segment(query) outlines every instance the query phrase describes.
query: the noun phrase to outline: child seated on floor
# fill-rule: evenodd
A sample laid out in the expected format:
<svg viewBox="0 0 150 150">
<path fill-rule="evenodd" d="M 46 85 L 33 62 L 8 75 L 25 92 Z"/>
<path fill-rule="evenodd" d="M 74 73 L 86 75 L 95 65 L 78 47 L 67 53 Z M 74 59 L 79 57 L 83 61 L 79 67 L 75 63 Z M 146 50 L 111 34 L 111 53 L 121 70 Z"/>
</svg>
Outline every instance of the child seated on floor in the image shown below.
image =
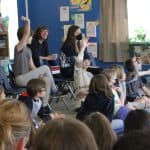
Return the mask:
<svg viewBox="0 0 150 150">
<path fill-rule="evenodd" d="M 113 94 L 111 89 L 109 85 L 108 79 L 102 74 L 98 74 L 100 75 L 95 75 L 92 79 L 90 83 L 89 89 L 89 93 L 86 98 L 78 113 L 76 117 L 81 120 L 84 120 L 85 117 L 90 114 L 94 112 L 99 112 L 105 115 L 108 119 L 111 122 L 113 118 L 114 107 L 114 103 Z"/>
<path fill-rule="evenodd" d="M 127 89 L 127 101 L 134 101 L 136 99 L 141 99 L 145 100 L 150 98 L 147 97 L 150 97 L 150 89 L 148 88 L 144 85 L 139 77 L 138 73 L 136 71 L 135 66 L 132 60 L 133 59 L 128 59 L 127 61 L 126 59 L 125 66 L 125 67 L 127 71 L 126 85 Z"/>
<path fill-rule="evenodd" d="M 28 82 L 27 86 L 26 91 L 27 89 L 27 93 L 23 93 L 19 98 L 19 100 L 26 104 L 26 105 L 29 109 L 31 111 L 31 115 L 32 119 L 35 124 L 35 125 L 39 125 L 41 123 L 41 119 L 44 122 L 46 122 L 51 119 L 60 118 L 65 116 L 62 114 L 53 113 L 49 105 L 48 107 L 48 105 L 44 107 L 42 103 L 42 99 L 45 97 L 46 93 L 46 84 L 44 80 L 42 79 L 32 79 Z"/>
<path fill-rule="evenodd" d="M 120 119 L 124 120 L 126 117 L 129 111 L 133 110 L 131 109 L 135 109 L 134 107 L 130 106 L 126 106 L 125 103 L 125 97 L 123 92 L 121 88 L 117 86 L 115 86 L 117 75 L 117 71 L 114 69 L 105 69 L 103 72 L 103 73 L 107 78 L 109 81 L 109 85 L 111 88 L 114 98 L 114 118 L 119 119 Z"/>
<path fill-rule="evenodd" d="M 122 91 L 124 95 L 124 101 L 126 98 L 126 81 L 125 83 L 126 78 L 126 74 L 123 67 L 121 65 L 115 64 L 110 67 L 115 70 L 116 70 L 117 75 L 116 80 L 115 86 L 120 87 L 120 88 Z"/>
<path fill-rule="evenodd" d="M 75 61 L 74 74 L 74 87 L 75 85 L 76 95 L 77 99 L 79 99 L 84 101 L 85 98 L 88 93 L 89 89 L 89 85 L 91 80 L 93 76 L 93 74 L 87 71 L 87 70 L 90 65 L 90 60 L 86 58 L 85 60 L 84 57 L 84 53 L 85 49 L 84 48 L 80 50 L 78 56 L 75 57 Z M 84 46 L 85 44 L 86 46 L 88 38 L 87 40 L 86 38 L 85 38 L 82 42 Z"/>
<path fill-rule="evenodd" d="M 150 75 L 150 69 L 148 70 L 142 71 L 142 63 L 140 54 L 135 54 L 132 58 L 133 63 L 135 68 L 135 70 L 139 77 L 147 75 Z"/>
<path fill-rule="evenodd" d="M 78 65 L 78 68 L 75 64 L 74 78 L 74 82 L 76 93 L 77 99 L 78 97 L 81 101 L 83 99 L 84 102 L 85 97 L 88 93 L 89 89 L 89 85 L 91 80 L 93 76 L 93 74 L 87 71 L 87 67 L 88 68 L 90 64 L 90 60 L 88 59 L 84 59 L 82 63 L 82 65 L 80 68 Z"/>
</svg>

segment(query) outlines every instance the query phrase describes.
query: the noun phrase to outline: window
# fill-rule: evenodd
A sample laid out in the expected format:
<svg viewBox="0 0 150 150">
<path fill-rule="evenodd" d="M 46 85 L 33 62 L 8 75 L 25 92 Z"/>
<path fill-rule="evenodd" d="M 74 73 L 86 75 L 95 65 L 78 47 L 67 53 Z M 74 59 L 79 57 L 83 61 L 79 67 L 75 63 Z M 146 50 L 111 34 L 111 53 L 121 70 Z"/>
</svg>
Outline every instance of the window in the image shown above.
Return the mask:
<svg viewBox="0 0 150 150">
<path fill-rule="evenodd" d="M 150 42 L 150 20 L 149 16 L 150 12 L 150 0 L 128 0 L 128 15 L 129 31 L 129 38 L 131 42 Z"/>
<path fill-rule="evenodd" d="M 9 18 L 9 24 L 8 28 L 9 38 L 9 50 L 10 58 L 12 59 L 14 56 L 14 50 L 15 44 L 16 44 L 18 40 L 17 39 L 18 20 L 18 15 L 17 4 L 17 0 L 1 0 L 1 11 L 2 17 L 8 16 Z"/>
</svg>

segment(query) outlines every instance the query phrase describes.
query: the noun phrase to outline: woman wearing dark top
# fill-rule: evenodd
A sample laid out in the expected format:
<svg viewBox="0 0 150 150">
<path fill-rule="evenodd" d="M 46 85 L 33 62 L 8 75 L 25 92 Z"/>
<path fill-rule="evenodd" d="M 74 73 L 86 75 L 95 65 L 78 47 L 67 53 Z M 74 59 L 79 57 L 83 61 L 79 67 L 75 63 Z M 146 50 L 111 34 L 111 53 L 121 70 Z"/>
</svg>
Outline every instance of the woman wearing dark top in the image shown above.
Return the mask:
<svg viewBox="0 0 150 150">
<path fill-rule="evenodd" d="M 38 67 L 44 64 L 47 65 L 48 65 L 48 61 L 55 60 L 57 59 L 57 56 L 53 54 L 51 56 L 49 53 L 47 40 L 48 36 L 48 28 L 45 26 L 41 26 L 37 28 L 34 33 L 32 41 L 31 46 L 30 45 L 32 52 L 32 57 L 35 65 Z"/>
<path fill-rule="evenodd" d="M 48 45 L 47 41 L 48 35 L 48 28 L 45 26 L 41 26 L 39 27 L 38 27 L 35 31 L 33 35 L 33 38 L 30 46 L 32 53 L 32 58 L 34 63 L 36 67 L 38 67 L 42 65 L 48 65 L 48 61 L 55 60 L 57 59 L 57 55 L 55 54 L 50 55 L 48 49 Z M 57 96 L 61 95 L 66 94 L 66 91 L 62 91 L 62 89 L 60 92 L 56 85 L 53 77 L 51 73 L 51 79 L 52 87 L 51 94 L 55 96 Z"/>
<path fill-rule="evenodd" d="M 67 37 L 62 46 L 61 51 L 64 55 L 65 53 L 65 56 L 69 58 L 69 64 L 70 66 L 66 75 L 67 76 L 73 77 L 74 68 L 75 60 L 75 56 L 78 56 L 79 51 L 80 53 L 81 46 L 81 42 L 80 42 L 82 39 L 82 34 L 79 26 L 73 25 L 68 29 Z M 84 53 L 84 59 L 89 59 L 89 56 L 87 50 L 85 50 Z"/>
<path fill-rule="evenodd" d="M 89 93 L 86 98 L 82 106 L 77 115 L 77 118 L 81 120 L 82 120 L 88 115 L 93 112 L 99 112 L 103 114 L 111 121 L 112 121 L 114 108 L 114 103 L 112 91 L 110 87 L 107 78 L 102 74 L 98 74 L 100 75 L 95 75 L 91 81 L 89 89 Z"/>
</svg>

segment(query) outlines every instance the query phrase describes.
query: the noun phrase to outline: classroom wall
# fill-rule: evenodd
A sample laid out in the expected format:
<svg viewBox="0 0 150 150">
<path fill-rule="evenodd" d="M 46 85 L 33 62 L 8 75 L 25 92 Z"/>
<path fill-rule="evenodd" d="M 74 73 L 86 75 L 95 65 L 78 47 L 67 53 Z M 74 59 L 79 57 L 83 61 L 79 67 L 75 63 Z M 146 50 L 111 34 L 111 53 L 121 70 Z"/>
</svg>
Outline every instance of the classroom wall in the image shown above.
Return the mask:
<svg viewBox="0 0 150 150">
<path fill-rule="evenodd" d="M 26 14 L 25 9 L 25 0 L 17 0 L 18 8 L 18 19 L 19 27 L 24 25 L 24 24 L 21 20 L 20 22 L 20 17 L 23 16 L 27 15 Z"/>
<path fill-rule="evenodd" d="M 92 8 L 90 11 L 86 12 L 73 12 L 71 9 L 70 14 L 70 20 L 66 22 L 60 22 L 60 16 L 59 11 L 60 6 L 70 6 L 70 0 L 35 0 L 37 1 L 32 0 L 28 2 L 29 16 L 31 20 L 31 26 L 33 30 L 40 25 L 44 25 L 48 26 L 49 30 L 49 37 L 48 41 L 49 45 L 49 49 L 51 53 L 58 53 L 60 49 L 62 44 L 63 33 L 63 25 L 70 24 L 74 24 L 74 20 L 71 19 L 74 14 L 79 13 L 84 13 L 85 17 L 85 22 L 88 21 L 96 21 L 98 25 L 97 24 L 96 30 L 97 36 L 92 38 L 90 38 L 90 42 L 97 42 L 98 46 L 99 45 L 100 37 L 100 27 L 99 23 L 100 19 L 100 1 L 98 0 L 92 0 Z M 25 15 L 25 7 L 24 0 L 18 0 L 18 16 Z M 23 23 L 19 22 L 19 26 L 23 25 L 21 24 Z M 85 29 L 81 30 L 85 33 Z"/>
</svg>

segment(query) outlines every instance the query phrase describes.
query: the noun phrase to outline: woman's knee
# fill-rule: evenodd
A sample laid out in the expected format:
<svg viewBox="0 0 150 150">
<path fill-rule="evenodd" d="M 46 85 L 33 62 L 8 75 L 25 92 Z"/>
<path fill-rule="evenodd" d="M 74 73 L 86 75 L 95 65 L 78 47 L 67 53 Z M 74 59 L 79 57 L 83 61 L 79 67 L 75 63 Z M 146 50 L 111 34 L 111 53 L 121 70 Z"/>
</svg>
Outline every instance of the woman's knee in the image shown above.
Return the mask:
<svg viewBox="0 0 150 150">
<path fill-rule="evenodd" d="M 46 70 L 50 70 L 50 69 L 47 65 L 43 65 L 40 67 L 39 68 Z"/>
</svg>

